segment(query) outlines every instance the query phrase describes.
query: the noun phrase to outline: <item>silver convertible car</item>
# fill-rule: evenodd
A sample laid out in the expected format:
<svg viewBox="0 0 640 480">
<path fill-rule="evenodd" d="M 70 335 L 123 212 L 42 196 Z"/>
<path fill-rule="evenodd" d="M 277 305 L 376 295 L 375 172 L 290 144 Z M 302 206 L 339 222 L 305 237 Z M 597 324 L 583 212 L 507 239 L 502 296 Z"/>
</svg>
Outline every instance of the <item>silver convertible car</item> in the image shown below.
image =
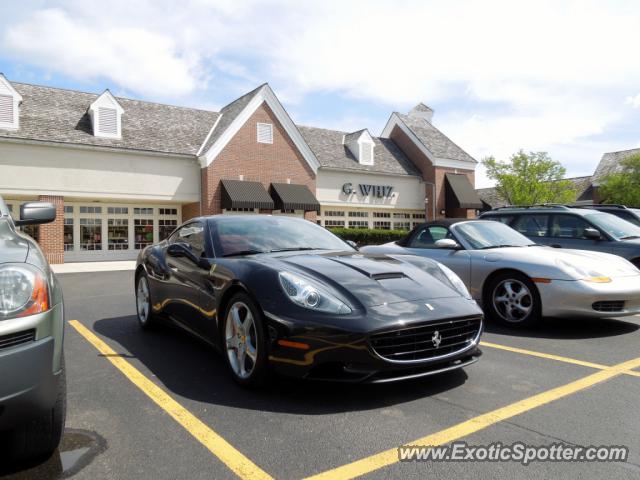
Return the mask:
<svg viewBox="0 0 640 480">
<path fill-rule="evenodd" d="M 521 326 L 534 324 L 543 316 L 554 317 L 619 317 L 640 313 L 640 271 L 627 260 L 611 254 L 580 250 L 557 249 L 536 244 L 510 227 L 495 221 L 456 219 L 445 219 L 424 224 L 416 228 L 400 241 L 378 246 L 362 247 L 364 252 L 415 255 L 437 260 L 455 272 L 468 288 L 474 299 L 481 303 L 487 316 L 502 323 Z"/>
</svg>

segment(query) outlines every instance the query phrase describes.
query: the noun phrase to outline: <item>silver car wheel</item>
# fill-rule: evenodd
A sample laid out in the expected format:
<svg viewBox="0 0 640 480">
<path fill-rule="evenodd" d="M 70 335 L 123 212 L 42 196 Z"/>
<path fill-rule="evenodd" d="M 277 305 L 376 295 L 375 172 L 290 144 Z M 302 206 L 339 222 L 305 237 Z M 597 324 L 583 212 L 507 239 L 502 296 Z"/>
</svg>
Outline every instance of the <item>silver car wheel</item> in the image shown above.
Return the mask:
<svg viewBox="0 0 640 480">
<path fill-rule="evenodd" d="M 146 277 L 143 275 L 139 277 L 138 284 L 136 292 L 136 296 L 137 312 L 139 321 L 144 325 L 148 321 L 150 309 L 150 299 L 148 282 Z"/>
<path fill-rule="evenodd" d="M 524 321 L 530 314 L 534 306 L 534 299 L 532 294 L 528 287 L 521 281 L 513 279 L 506 279 L 498 284 L 494 290 L 493 295 L 493 305 L 495 310 L 501 318 L 508 322 L 517 323 Z"/>
<path fill-rule="evenodd" d="M 250 309 L 245 303 L 239 301 L 231 305 L 227 315 L 225 327 L 225 337 L 227 353 L 230 365 L 235 375 L 242 379 L 246 379 L 250 377 L 256 365 L 258 355 L 257 346 L 257 336 L 256 325 Z"/>
</svg>

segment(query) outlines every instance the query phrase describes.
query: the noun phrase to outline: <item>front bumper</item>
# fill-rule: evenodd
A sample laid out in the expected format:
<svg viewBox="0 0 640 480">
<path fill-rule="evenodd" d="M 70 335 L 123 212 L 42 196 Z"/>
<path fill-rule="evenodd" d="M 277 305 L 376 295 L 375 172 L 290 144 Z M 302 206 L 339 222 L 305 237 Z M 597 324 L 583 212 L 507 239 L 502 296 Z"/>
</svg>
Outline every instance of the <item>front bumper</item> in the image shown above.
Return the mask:
<svg viewBox="0 0 640 480">
<path fill-rule="evenodd" d="M 61 375 L 63 312 L 62 304 L 59 305 L 44 313 L 18 319 L 0 321 L 0 337 L 24 331 L 35 331 L 34 340 L 0 349 L 0 430 L 5 430 L 43 415 L 50 411 L 56 401 Z"/>
<path fill-rule="evenodd" d="M 610 283 L 595 283 L 583 281 L 571 281 L 555 280 L 547 284 L 538 283 L 537 286 L 540 294 L 543 310 L 543 315 L 549 317 L 599 317 L 606 318 L 627 316 L 640 314 L 640 276 L 614 278 Z M 598 302 L 620 302 L 624 302 L 623 308 L 615 311 L 597 311 L 593 306 Z"/>
<path fill-rule="evenodd" d="M 457 309 L 446 309 L 444 299 L 441 305 L 436 301 L 429 301 L 439 315 L 426 311 L 425 302 L 404 302 L 400 305 L 391 305 L 369 308 L 367 314 L 368 324 L 377 326 L 367 331 L 348 331 L 334 326 L 301 324 L 290 318 L 283 318 L 265 311 L 271 337 L 270 364 L 275 371 L 285 375 L 308 379 L 349 382 L 382 383 L 419 378 L 465 367 L 477 361 L 481 354 L 478 345 L 482 330 L 481 312 L 475 303 L 469 303 L 468 308 L 462 312 Z M 412 330 L 418 328 L 427 328 L 437 324 L 439 329 L 448 329 L 446 323 L 461 321 L 472 317 L 478 326 L 467 342 L 427 358 L 403 361 L 393 360 L 380 354 L 372 339 L 378 335 L 393 334 L 399 330 Z M 391 314 L 391 310 L 402 310 L 402 320 L 395 314 Z M 361 326 L 362 322 L 353 322 Z M 387 316 L 387 322 L 382 321 Z"/>
</svg>

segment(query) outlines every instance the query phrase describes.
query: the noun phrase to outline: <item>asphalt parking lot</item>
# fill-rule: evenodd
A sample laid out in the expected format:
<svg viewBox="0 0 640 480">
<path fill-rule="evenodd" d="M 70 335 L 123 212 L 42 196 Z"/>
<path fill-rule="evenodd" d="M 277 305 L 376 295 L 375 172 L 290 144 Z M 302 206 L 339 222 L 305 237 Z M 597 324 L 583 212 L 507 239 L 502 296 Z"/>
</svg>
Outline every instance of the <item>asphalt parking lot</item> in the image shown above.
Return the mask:
<svg viewBox="0 0 640 480">
<path fill-rule="evenodd" d="M 233 384 L 218 353 L 179 331 L 167 327 L 145 334 L 136 323 L 132 271 L 60 275 L 65 294 L 67 320 L 65 343 L 68 385 L 67 432 L 61 453 L 43 464 L 8 474 L 8 478 L 83 478 L 192 479 L 257 478 L 300 479 L 317 475 L 321 478 L 478 478 L 640 478 L 640 418 L 637 411 L 640 386 L 640 317 L 617 320 L 551 320 L 532 331 L 510 331 L 487 324 L 481 361 L 463 370 L 416 381 L 376 385 L 353 385 L 314 383 L 278 379 L 261 391 L 247 391 Z M 395 449 L 404 444 L 444 444 L 458 439 L 474 445 L 522 442 L 529 444 L 626 445 L 630 451 L 626 463 L 534 463 L 526 466 L 513 462 L 400 463 Z"/>
</svg>

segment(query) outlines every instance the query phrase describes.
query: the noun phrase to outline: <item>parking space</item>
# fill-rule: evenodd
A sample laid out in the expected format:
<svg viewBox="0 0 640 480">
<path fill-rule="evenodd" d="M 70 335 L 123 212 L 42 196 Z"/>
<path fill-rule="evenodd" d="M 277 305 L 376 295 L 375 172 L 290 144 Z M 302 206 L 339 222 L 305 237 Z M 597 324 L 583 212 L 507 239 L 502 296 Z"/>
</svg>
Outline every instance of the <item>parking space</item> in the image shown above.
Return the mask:
<svg viewBox="0 0 640 480">
<path fill-rule="evenodd" d="M 87 461 L 74 478 L 265 478 L 303 478 L 324 473 L 323 478 L 351 478 L 361 473 L 367 478 L 439 478 L 449 476 L 511 478 L 566 476 L 573 478 L 640 478 L 640 438 L 636 404 L 640 388 L 640 377 L 608 368 L 640 357 L 640 319 L 586 321 L 568 320 L 549 321 L 533 331 L 515 332 L 489 325 L 484 336 L 484 355 L 478 363 L 463 370 L 418 381 L 381 385 L 352 385 L 300 382 L 277 377 L 266 389 L 253 392 L 236 387 L 226 372 L 221 358 L 209 347 L 174 329 L 164 328 L 146 334 L 139 329 L 134 316 L 133 271 L 60 275 L 65 291 L 67 318 L 80 324 L 67 324 L 66 340 L 69 392 L 68 428 L 93 432 L 105 441 L 99 453 Z M 537 446 L 561 442 L 583 445 L 626 445 L 631 450 L 628 463 L 535 463 L 526 467 L 516 463 L 398 463 L 396 447 L 419 439 L 433 444 L 462 439 L 471 444 L 510 443 L 518 441 Z M 38 467 L 28 473 L 46 478 L 46 467 Z M 638 371 L 640 360 L 623 366 Z"/>
</svg>

